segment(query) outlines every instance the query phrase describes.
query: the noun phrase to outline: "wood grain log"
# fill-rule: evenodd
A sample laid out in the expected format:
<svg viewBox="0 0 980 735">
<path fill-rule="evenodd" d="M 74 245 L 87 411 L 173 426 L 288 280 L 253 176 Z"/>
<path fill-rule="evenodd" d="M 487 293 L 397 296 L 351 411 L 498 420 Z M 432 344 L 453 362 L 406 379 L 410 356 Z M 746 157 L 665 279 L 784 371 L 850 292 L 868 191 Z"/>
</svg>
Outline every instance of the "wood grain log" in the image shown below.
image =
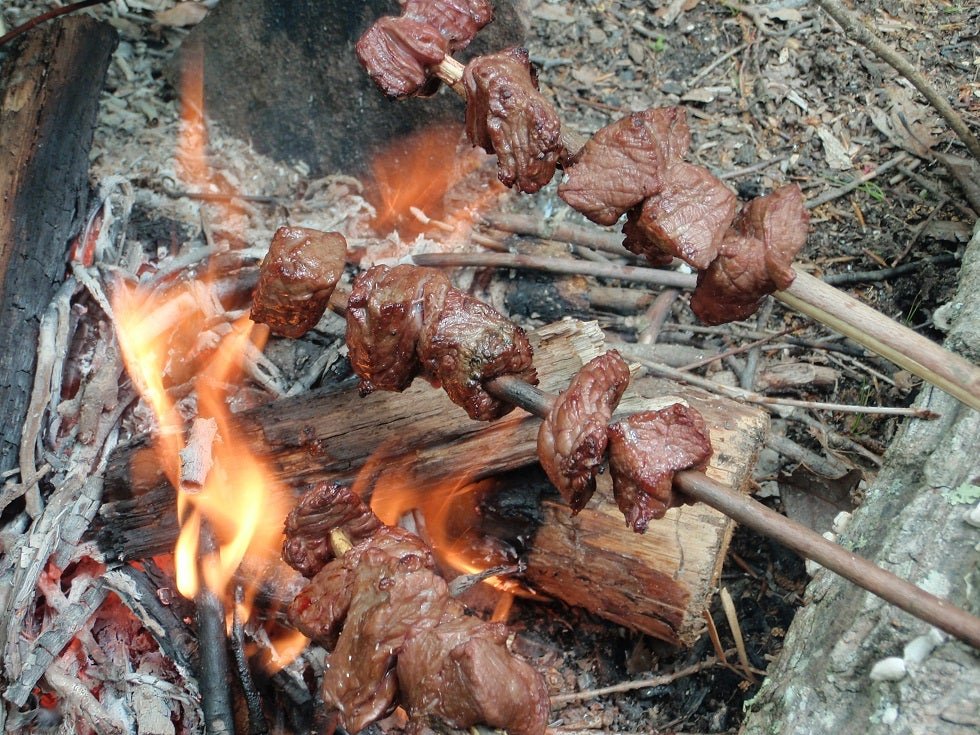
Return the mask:
<svg viewBox="0 0 980 735">
<path fill-rule="evenodd" d="M 536 438 L 539 420 L 519 410 L 492 424 L 473 422 L 441 393 L 419 380 L 405 393 L 375 393 L 361 400 L 353 390 L 310 393 L 236 415 L 236 421 L 251 449 L 265 458 L 285 487 L 298 488 L 320 480 L 352 482 L 363 495 L 394 484 L 423 490 L 454 487 L 536 463 Z M 609 493 L 603 492 L 575 518 L 559 503 L 544 502 L 542 521 L 530 545 L 526 580 L 547 594 L 671 642 L 689 643 L 700 634 L 704 609 L 717 580 L 732 529 L 729 519 L 706 506 L 676 509 L 642 536 L 629 532 Z M 100 548 L 109 559 L 136 558 L 169 551 L 177 535 L 173 493 L 162 474 L 153 448 L 144 439 L 113 454 L 107 470 L 104 503 L 92 532 Z M 704 412 L 717 454 L 707 474 L 731 487 L 743 487 L 769 424 L 763 412 L 663 381 L 639 381 L 623 398 L 622 413 L 663 405 L 665 394 L 680 397 Z M 594 323 L 563 321 L 530 334 L 543 389 L 560 391 L 582 364 L 604 350 L 603 335 Z"/>
<path fill-rule="evenodd" d="M 77 231 L 86 211 L 88 161 L 100 95 L 110 57 L 118 38 L 110 26 L 80 15 L 51 22 L 27 33 L 0 70 L 0 256 L 0 416 L 4 417 L 0 440 L 0 473 L 16 466 L 20 436 L 31 388 L 40 316 L 65 274 L 68 239 Z"/>
</svg>

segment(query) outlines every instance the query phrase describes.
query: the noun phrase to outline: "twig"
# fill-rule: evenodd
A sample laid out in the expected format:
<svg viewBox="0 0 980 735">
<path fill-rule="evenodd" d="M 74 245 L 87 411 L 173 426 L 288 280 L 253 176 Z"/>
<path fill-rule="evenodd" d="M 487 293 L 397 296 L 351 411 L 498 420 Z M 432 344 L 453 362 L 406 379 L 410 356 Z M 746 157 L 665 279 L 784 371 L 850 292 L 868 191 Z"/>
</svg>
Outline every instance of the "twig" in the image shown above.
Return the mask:
<svg viewBox="0 0 980 735">
<path fill-rule="evenodd" d="M 978 216 L 977 212 L 962 202 L 958 201 L 958 197 L 949 197 L 941 190 L 937 184 L 907 166 L 899 166 L 898 169 L 902 174 L 912 179 L 917 183 L 940 199 L 948 199 L 950 203 L 962 213 L 967 220 L 972 221 L 976 220 Z"/>
<path fill-rule="evenodd" d="M 821 280 L 828 284 L 836 286 L 846 286 L 870 282 L 879 282 L 899 277 L 903 275 L 921 270 L 924 266 L 929 265 L 943 266 L 956 264 L 960 261 L 955 254 L 946 253 L 903 265 L 868 271 L 859 271 L 825 275 Z"/>
<path fill-rule="evenodd" d="M 260 696 L 253 679 L 245 652 L 244 628 L 240 613 L 240 607 L 244 598 L 242 584 L 235 584 L 235 591 L 231 643 L 239 681 L 243 690 L 249 717 L 249 735 L 263 735 L 269 731 Z"/>
<path fill-rule="evenodd" d="M 485 224 L 494 228 L 515 234 L 532 236 L 544 239 L 562 241 L 584 246 L 622 256 L 634 256 L 622 246 L 623 234 L 574 224 L 550 222 L 544 219 L 527 215 L 495 213 L 486 213 L 482 218 Z"/>
<path fill-rule="evenodd" d="M 50 688 L 68 705 L 77 711 L 98 735 L 123 735 L 129 729 L 106 709 L 92 693 L 78 678 L 67 671 L 61 663 L 56 661 L 45 671 L 45 679 Z"/>
<path fill-rule="evenodd" d="M 606 687 L 552 696 L 550 700 L 552 706 L 613 694 L 666 685 L 717 665 L 719 660 L 714 657 L 710 657 L 705 660 L 668 674 L 650 678 L 624 682 Z"/>
<path fill-rule="evenodd" d="M 719 592 L 722 607 L 733 636 L 739 660 L 742 667 L 742 675 L 754 684 L 756 680 L 752 674 L 752 668 L 749 661 L 736 609 L 731 595 L 726 587 L 722 587 Z"/>
<path fill-rule="evenodd" d="M 27 32 L 38 25 L 54 18 L 93 6 L 107 3 L 111 0 L 81 0 L 81 1 L 62 7 L 51 9 L 14 28 L 0 37 L 0 46 Z"/>
<path fill-rule="evenodd" d="M 926 409 L 898 407 L 867 406 L 848 404 L 839 404 L 770 397 L 738 387 L 724 385 L 650 360 L 637 354 L 630 354 L 627 346 L 623 345 L 621 349 L 626 354 L 654 373 L 677 381 L 689 383 L 709 391 L 751 403 L 762 405 L 784 406 L 849 413 L 901 416 L 910 416 L 926 420 L 938 418 L 936 414 Z"/>
<path fill-rule="evenodd" d="M 796 443 L 781 434 L 771 433 L 767 441 L 768 445 L 781 455 L 793 461 L 804 465 L 820 475 L 829 478 L 841 478 L 849 469 L 841 462 L 832 456 L 824 457 Z"/>
<path fill-rule="evenodd" d="M 813 209 L 843 196 L 858 188 L 864 183 L 873 179 L 904 162 L 909 158 L 909 154 L 902 152 L 878 166 L 874 169 L 854 179 L 841 187 L 830 190 L 815 198 L 806 200 L 805 205 L 806 209 Z"/>
<path fill-rule="evenodd" d="M 940 95 L 910 61 L 871 32 L 855 14 L 847 10 L 836 0 L 814 0 L 817 4 L 840 25 L 851 39 L 873 52 L 911 82 L 947 122 L 975 158 L 980 162 L 980 141 L 974 136 L 965 122 L 944 97 Z"/>
<path fill-rule="evenodd" d="M 199 683 L 202 699 L 202 707 L 207 733 L 215 735 L 235 735 L 229 684 L 229 666 L 225 625 L 225 608 L 219 597 L 204 584 L 195 597 L 196 612 L 195 620 L 199 641 Z M 206 520 L 201 519 L 200 552 L 202 559 L 216 552 L 217 544 Z"/>
<path fill-rule="evenodd" d="M 980 618 L 925 591 L 834 543 L 812 530 L 711 479 L 701 472 L 687 470 L 675 474 L 674 487 L 692 499 L 703 502 L 742 524 L 777 541 L 901 609 L 980 649 Z M 484 386 L 490 394 L 543 418 L 553 403 L 554 397 L 514 376 L 504 376 L 486 382 Z"/>
<path fill-rule="evenodd" d="M 660 332 L 670 313 L 672 305 L 678 295 L 678 290 L 668 289 L 660 293 L 646 312 L 644 316 L 648 322 L 646 327 L 638 334 L 638 343 L 643 344 L 655 344 Z"/>
<path fill-rule="evenodd" d="M 791 327 L 776 333 L 762 337 L 750 343 L 729 349 L 725 351 L 711 356 L 706 359 L 684 365 L 676 369 L 685 372 L 694 370 L 720 360 L 755 349 L 778 338 L 799 330 L 801 327 Z"/>
</svg>

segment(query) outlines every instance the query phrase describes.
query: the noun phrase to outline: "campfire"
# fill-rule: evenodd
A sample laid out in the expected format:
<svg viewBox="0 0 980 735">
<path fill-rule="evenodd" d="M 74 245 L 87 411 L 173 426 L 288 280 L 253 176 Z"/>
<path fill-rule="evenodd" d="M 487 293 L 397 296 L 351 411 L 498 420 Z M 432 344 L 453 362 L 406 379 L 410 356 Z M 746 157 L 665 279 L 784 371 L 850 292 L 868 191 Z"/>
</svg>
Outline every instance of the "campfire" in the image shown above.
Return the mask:
<svg viewBox="0 0 980 735">
<path fill-rule="evenodd" d="M 466 102 L 458 125 L 438 125 L 385 143 L 362 178 L 336 175 L 314 181 L 285 167 L 278 179 L 303 190 L 289 200 L 250 195 L 252 152 L 239 141 L 209 142 L 201 48 L 184 52 L 176 118 L 161 126 L 170 150 L 150 185 L 120 175 L 96 177 L 99 189 L 71 246 L 67 280 L 43 301 L 13 468 L 4 477 L 4 689 L 6 730 L 38 732 L 62 721 L 74 732 L 420 732 L 495 728 L 517 735 L 541 735 L 563 725 L 563 706 L 581 695 L 561 670 L 555 642 L 532 634 L 538 620 L 573 631 L 578 619 L 644 641 L 640 648 L 698 652 L 628 689 L 647 690 L 717 666 L 751 687 L 762 672 L 748 653 L 722 574 L 736 523 L 772 539 L 962 642 L 980 648 L 980 620 L 748 496 L 770 419 L 761 408 L 705 391 L 642 355 L 643 341 L 612 343 L 595 319 L 526 319 L 508 313 L 508 296 L 532 282 L 465 270 L 473 266 L 549 269 L 538 255 L 511 252 L 500 206 L 515 196 L 549 197 L 602 228 L 622 224 L 622 232 L 564 229 L 590 243 L 590 260 L 563 266 L 568 272 L 691 290 L 689 323 L 712 328 L 751 317 L 774 298 L 857 341 L 976 408 L 977 368 L 794 266 L 813 224 L 804 190 L 791 182 L 742 201 L 722 179 L 690 160 L 692 134 L 684 106 L 667 105 L 626 113 L 585 137 L 566 128 L 524 48 L 495 49 L 462 62 L 454 60 L 494 17 L 489 1 L 409 0 L 365 29 L 349 64 L 392 98 L 426 97 L 443 83 Z M 15 62 L 61 47 L 48 78 L 65 80 L 104 50 L 95 21 L 73 19 L 54 30 L 65 43 L 28 36 Z M 147 206 L 159 206 L 171 230 L 150 249 L 138 229 Z M 720 633 L 711 609 L 718 588 L 729 633 Z M 677 294 L 669 290 L 647 305 L 664 313 Z M 928 409 L 865 409 L 935 419 Z M 69 115 L 73 99 L 55 99 L 54 115 Z M 84 182 L 89 157 L 73 162 Z M 588 723 L 581 707 L 567 721 Z"/>
</svg>

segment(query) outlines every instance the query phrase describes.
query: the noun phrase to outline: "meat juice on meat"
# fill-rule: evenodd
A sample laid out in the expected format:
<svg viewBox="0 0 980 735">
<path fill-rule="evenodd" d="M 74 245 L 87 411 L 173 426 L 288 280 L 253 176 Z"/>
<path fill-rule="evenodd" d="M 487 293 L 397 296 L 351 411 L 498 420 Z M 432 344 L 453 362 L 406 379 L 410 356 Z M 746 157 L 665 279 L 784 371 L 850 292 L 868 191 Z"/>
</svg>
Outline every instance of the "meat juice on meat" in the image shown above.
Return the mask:
<svg viewBox="0 0 980 735">
<path fill-rule="evenodd" d="M 683 404 L 677 403 L 661 410 L 640 412 L 609 426 L 609 457 L 614 496 L 618 506 L 624 514 L 628 526 L 638 533 L 644 532 L 650 520 L 661 518 L 669 508 L 677 504 L 672 489 L 674 473 L 688 469 L 704 471 L 712 454 L 709 432 L 699 412 Z"/>
<path fill-rule="evenodd" d="M 617 351 L 610 351 L 591 360 L 574 376 L 567 389 L 558 396 L 539 428 L 537 446 L 539 460 L 546 474 L 575 514 L 585 506 L 594 493 L 596 486 L 595 476 L 604 461 L 608 438 L 608 423 L 630 380 L 629 367 Z"/>
<path fill-rule="evenodd" d="M 552 105 L 538 92 L 536 80 L 532 74 L 527 49 L 512 48 L 494 54 L 478 57 L 467 64 L 462 81 L 466 94 L 466 132 L 472 144 L 498 156 L 498 177 L 502 183 L 526 193 L 536 192 L 552 180 L 563 147 L 560 131 L 560 120 Z"/>
<path fill-rule="evenodd" d="M 331 295 L 343 272 L 347 245 L 346 240 L 338 233 L 295 227 L 280 227 L 275 233 L 268 252 L 260 265 L 259 280 L 255 291 L 250 315 L 253 321 L 268 324 L 273 333 L 292 338 L 298 338 L 314 327 L 325 312 Z"/>
<path fill-rule="evenodd" d="M 559 187 L 559 196 L 571 206 L 599 225 L 613 225 L 627 211 L 659 192 L 663 185 L 663 175 L 670 163 L 683 157 L 691 144 L 684 108 L 668 107 L 633 113 L 597 131 L 576 156 L 567 173 L 567 178 Z"/>
</svg>

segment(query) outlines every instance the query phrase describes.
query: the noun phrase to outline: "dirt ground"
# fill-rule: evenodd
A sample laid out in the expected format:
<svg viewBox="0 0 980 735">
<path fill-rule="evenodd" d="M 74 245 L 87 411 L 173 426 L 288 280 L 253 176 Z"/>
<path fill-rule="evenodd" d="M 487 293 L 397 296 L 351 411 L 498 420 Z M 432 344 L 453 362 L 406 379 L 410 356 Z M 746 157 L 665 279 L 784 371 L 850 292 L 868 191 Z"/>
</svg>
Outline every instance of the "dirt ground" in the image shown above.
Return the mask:
<svg viewBox="0 0 980 735">
<path fill-rule="evenodd" d="M 634 109 L 684 104 L 693 135 L 690 159 L 724 178 L 745 200 L 788 182 L 798 182 L 808 200 L 826 199 L 811 210 L 811 232 L 796 265 L 817 275 L 853 274 L 853 281 L 839 286 L 889 316 L 936 340 L 943 336 L 933 316 L 955 289 L 958 260 L 977 218 L 962 188 L 929 151 L 966 155 L 962 146 L 912 86 L 866 49 L 847 40 L 833 21 L 813 4 L 791 0 L 755 4 L 704 0 L 529 0 L 529 48 L 543 92 L 555 102 L 565 127 L 587 135 Z M 734 733 L 802 598 L 808 578 L 802 560 L 749 530 L 737 530 L 720 581 L 732 595 L 750 669 L 731 652 L 737 641 L 718 599 L 710 612 L 730 664 L 709 666 L 671 681 L 583 699 L 555 710 L 554 731 Z M 166 252 L 171 244 L 202 237 L 200 204 L 172 195 L 178 169 L 170 152 L 176 131 L 175 93 L 162 79 L 162 66 L 186 31 L 151 21 L 155 12 L 174 9 L 170 0 L 120 0 L 88 12 L 112 19 L 124 39 L 112 68 L 93 155 L 93 184 L 122 173 L 137 187 L 130 234 Z M 697 371 L 714 379 L 766 391 L 763 380 L 788 364 L 818 367 L 821 378 L 768 389 L 771 394 L 807 401 L 907 407 L 916 395 L 919 380 L 775 302 L 756 319 L 714 330 L 700 330 L 682 295 L 673 305 L 659 342 L 712 355 L 768 335 L 768 343 Z M 862 486 L 873 476 L 901 418 L 834 411 L 773 409 L 774 442 L 761 456 L 755 479 L 759 498 L 824 533 L 836 514 L 860 503 Z M 592 690 L 663 675 L 702 663 L 717 652 L 708 636 L 681 652 L 575 609 L 518 604 L 513 614 L 517 650 L 546 672 L 553 694 Z M 979 4 L 937 0 L 858 0 L 851 5 L 867 17 L 885 40 L 910 58 L 943 95 L 975 125 L 980 108 Z M 279 196 L 286 192 L 311 194 L 290 207 L 329 229 L 331 217 L 348 216 L 353 239 L 365 236 L 369 211 L 353 190 L 321 189 L 332 210 L 319 212 L 310 202 L 315 192 L 302 167 L 269 161 L 215 130 L 211 141 L 224 175 L 249 194 Z M 556 181 L 536 196 L 505 196 L 498 205 L 501 211 L 530 213 L 553 222 L 589 224 L 557 198 Z M 647 325 L 642 312 L 591 310 L 611 338 L 632 342 Z M 240 237 L 267 241 L 280 212 L 255 202 Z M 0 15 L 8 28 L 36 14 L 45 3 L 7 0 Z M 345 377 L 342 360 L 324 372 L 321 383 Z M 292 727 L 309 726 L 311 712 L 297 712 Z M 868 179 L 848 192 L 832 194 L 861 176 Z M 544 321 L 523 315 L 526 326 Z"/>
</svg>

